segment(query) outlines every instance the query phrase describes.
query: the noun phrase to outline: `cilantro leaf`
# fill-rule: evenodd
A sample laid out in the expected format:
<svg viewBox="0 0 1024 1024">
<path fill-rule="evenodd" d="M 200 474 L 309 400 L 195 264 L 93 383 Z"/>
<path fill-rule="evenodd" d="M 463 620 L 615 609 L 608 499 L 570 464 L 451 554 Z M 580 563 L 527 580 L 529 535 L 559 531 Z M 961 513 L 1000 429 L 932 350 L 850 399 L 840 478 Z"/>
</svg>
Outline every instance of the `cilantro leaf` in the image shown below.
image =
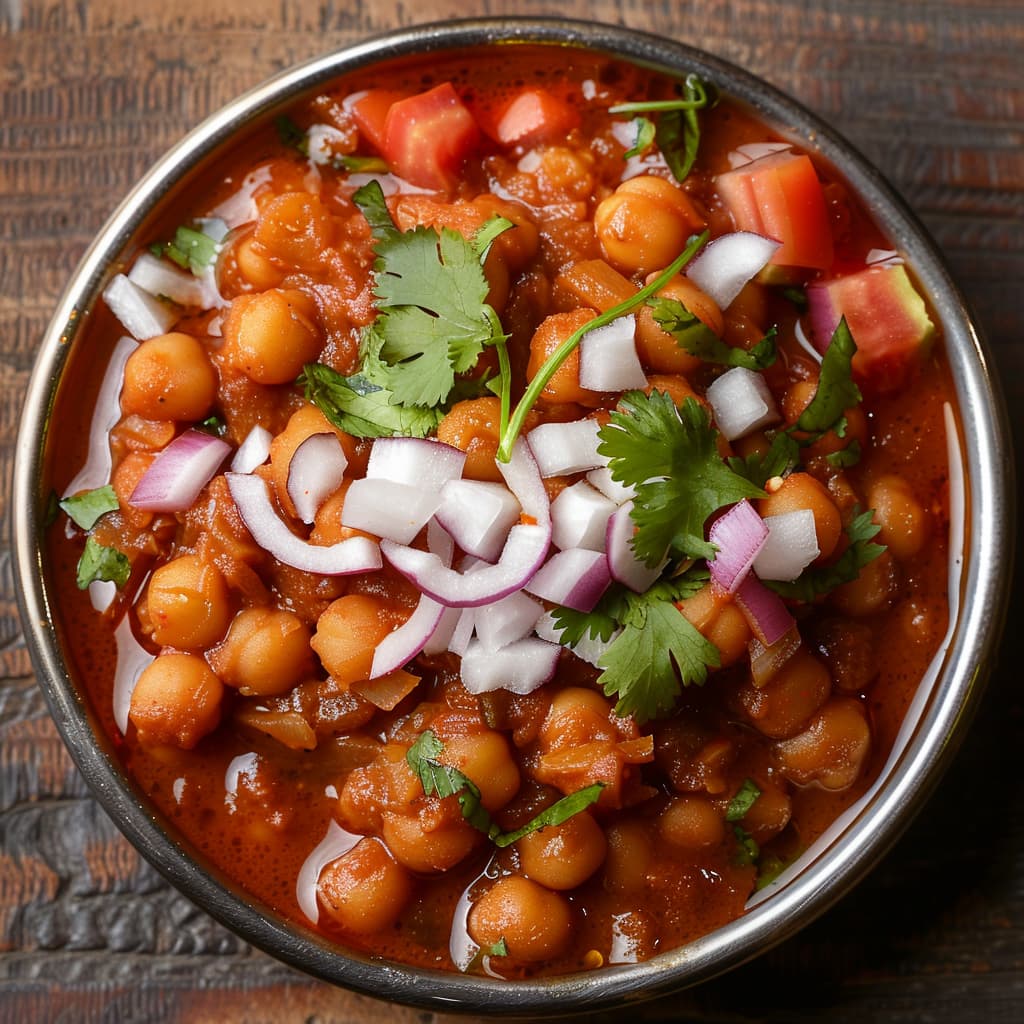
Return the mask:
<svg viewBox="0 0 1024 1024">
<path fill-rule="evenodd" d="M 821 434 L 837 428 L 844 416 L 845 410 L 858 404 L 862 397 L 858 387 L 852 378 L 851 360 L 858 349 L 843 317 L 837 326 L 822 361 L 817 389 L 814 397 L 798 419 L 796 425 L 799 430 Z"/>
<path fill-rule="evenodd" d="M 227 433 L 227 426 L 217 415 L 211 415 L 200 423 L 196 424 L 196 429 L 204 432 L 216 437 L 224 437 Z"/>
<path fill-rule="evenodd" d="M 380 364 L 373 380 L 392 392 L 394 404 L 433 407 L 445 401 L 455 385 L 455 376 L 473 368 L 484 347 L 504 338 L 496 316 L 485 301 L 489 288 L 477 248 L 455 231 L 420 226 L 403 233 L 391 221 L 379 183 L 373 181 L 357 191 L 352 198 L 366 218 L 376 239 L 375 294 L 378 300 L 378 316 L 371 329 L 381 340 L 379 350 Z M 495 237 L 491 228 L 485 246 Z"/>
<path fill-rule="evenodd" d="M 808 305 L 808 300 L 806 292 L 804 288 L 796 286 L 782 288 L 781 295 L 794 305 L 798 310 L 803 311 L 807 309 Z"/>
<path fill-rule="evenodd" d="M 350 154 L 335 155 L 331 160 L 331 166 L 337 170 L 342 170 L 352 173 L 386 173 L 390 170 L 387 163 L 382 157 L 370 156 L 362 156 Z"/>
<path fill-rule="evenodd" d="M 508 956 L 508 948 L 505 938 L 501 937 L 497 942 L 489 946 L 480 948 L 482 955 L 494 957 L 503 957 Z"/>
<path fill-rule="evenodd" d="M 506 847 L 527 835 L 544 827 L 561 824 L 598 800 L 604 783 L 596 783 L 563 797 L 531 819 L 527 824 L 511 833 L 502 833 L 481 803 L 481 794 L 477 785 L 457 768 L 441 763 L 437 759 L 443 752 L 444 746 L 431 729 L 424 731 L 406 752 L 406 761 L 419 780 L 426 796 L 436 795 L 442 799 L 453 795 L 457 796 L 465 820 L 472 826 L 486 835 L 499 847 Z"/>
<path fill-rule="evenodd" d="M 442 410 L 416 407 L 409 408 L 392 404 L 392 393 L 362 373 L 346 377 L 324 364 L 307 364 L 297 382 L 304 387 L 307 399 L 315 403 L 333 425 L 357 437 L 368 438 L 397 435 L 424 437 L 434 433 L 443 415 Z"/>
<path fill-rule="evenodd" d="M 725 343 L 678 299 L 655 297 L 648 300 L 654 319 L 661 329 L 673 336 L 679 346 L 689 353 L 706 362 L 730 366 L 738 366 L 757 371 L 763 370 L 775 362 L 777 329 L 773 328 L 758 344 L 748 351 Z"/>
<path fill-rule="evenodd" d="M 860 460 L 862 452 L 860 442 L 856 439 L 852 439 L 846 447 L 825 456 L 827 462 L 833 467 L 838 469 L 847 468 L 856 465 Z"/>
<path fill-rule="evenodd" d="M 704 539 L 704 523 L 712 513 L 743 498 L 764 497 L 763 491 L 728 467 L 717 452 L 717 431 L 711 426 L 709 413 L 691 397 L 678 409 L 668 394 L 654 390 L 649 396 L 639 391 L 626 392 L 608 424 L 599 429 L 599 453 L 607 457 L 612 478 L 637 490 L 631 515 L 637 529 L 632 545 L 637 556 L 649 566 L 657 565 L 669 552 L 678 557 L 713 557 L 715 548 Z"/>
<path fill-rule="evenodd" d="M 219 244 L 214 238 L 198 229 L 180 225 L 176 230 L 173 241 L 165 243 L 156 243 L 150 247 L 150 252 L 159 257 L 166 257 L 183 269 L 187 269 L 195 276 L 201 276 L 217 256 Z"/>
<path fill-rule="evenodd" d="M 274 123 L 280 141 L 285 146 L 296 150 L 304 156 L 308 156 L 308 140 L 307 133 L 297 125 L 293 119 L 286 115 L 276 117 Z"/>
<path fill-rule="evenodd" d="M 872 542 L 872 538 L 879 532 L 880 526 L 873 522 L 874 510 L 870 510 L 857 514 L 846 529 L 849 545 L 840 558 L 834 564 L 808 569 L 793 582 L 763 581 L 763 583 L 784 598 L 805 603 L 809 603 L 839 586 L 857 579 L 862 568 L 886 551 L 885 546 Z"/>
<path fill-rule="evenodd" d="M 740 866 L 744 866 L 756 864 L 760 855 L 760 850 L 759 846 L 749 833 L 738 824 L 734 824 L 732 828 L 738 843 L 738 849 L 735 863 Z"/>
<path fill-rule="evenodd" d="M 774 854 L 767 854 L 759 860 L 758 875 L 755 886 L 755 891 L 760 891 L 773 882 L 788 866 L 789 862 Z"/>
<path fill-rule="evenodd" d="M 751 481 L 755 486 L 763 488 L 767 481 L 775 477 L 784 477 L 800 464 L 800 445 L 788 431 L 780 431 L 775 433 L 767 452 L 762 456 L 755 452 L 745 458 L 735 456 L 728 459 L 728 465 L 733 471 Z"/>
<path fill-rule="evenodd" d="M 59 506 L 81 529 L 89 531 L 103 514 L 120 509 L 119 502 L 112 486 L 109 484 L 59 501 Z"/>
<path fill-rule="evenodd" d="M 94 581 L 112 581 L 119 588 L 123 587 L 130 577 L 131 567 L 128 557 L 116 548 L 101 545 L 91 536 L 87 538 L 83 553 L 78 562 L 76 581 L 79 589 L 84 590 Z"/>
<path fill-rule="evenodd" d="M 700 633 L 671 602 L 661 601 L 633 608 L 627 617 L 622 632 L 598 661 L 603 671 L 598 681 L 607 696 L 618 696 L 615 713 L 621 717 L 632 716 L 639 724 L 670 711 L 683 686 L 704 683 L 708 667 L 719 667 L 720 661 L 718 649 Z"/>
<path fill-rule="evenodd" d="M 726 811 L 726 822 L 740 822 L 763 793 L 752 779 L 746 778 L 735 795 L 731 798 Z"/>
<path fill-rule="evenodd" d="M 634 145 L 624 153 L 624 160 L 641 155 L 654 143 L 656 134 L 656 127 L 653 121 L 643 116 L 634 118 L 631 124 L 634 130 Z"/>
</svg>

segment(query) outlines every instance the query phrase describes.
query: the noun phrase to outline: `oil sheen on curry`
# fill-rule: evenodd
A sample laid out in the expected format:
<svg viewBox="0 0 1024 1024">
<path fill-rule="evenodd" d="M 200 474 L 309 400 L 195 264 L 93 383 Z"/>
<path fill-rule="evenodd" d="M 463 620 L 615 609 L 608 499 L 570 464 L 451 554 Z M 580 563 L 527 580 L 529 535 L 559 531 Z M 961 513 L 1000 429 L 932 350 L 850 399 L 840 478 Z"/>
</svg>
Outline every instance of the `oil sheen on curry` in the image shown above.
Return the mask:
<svg viewBox="0 0 1024 1024">
<path fill-rule="evenodd" d="M 196 851 L 267 906 L 351 949 L 409 964 L 519 979 L 642 961 L 728 923 L 873 782 L 947 624 L 948 481 L 943 406 L 953 401 L 940 341 L 913 276 L 839 175 L 694 75 L 671 79 L 591 55 L 520 48 L 413 63 L 343 80 L 250 135 L 170 208 L 107 286 L 58 407 L 48 469 L 59 505 L 48 535 L 49 570 L 59 581 L 58 622 L 75 671 L 133 780 Z"/>
</svg>

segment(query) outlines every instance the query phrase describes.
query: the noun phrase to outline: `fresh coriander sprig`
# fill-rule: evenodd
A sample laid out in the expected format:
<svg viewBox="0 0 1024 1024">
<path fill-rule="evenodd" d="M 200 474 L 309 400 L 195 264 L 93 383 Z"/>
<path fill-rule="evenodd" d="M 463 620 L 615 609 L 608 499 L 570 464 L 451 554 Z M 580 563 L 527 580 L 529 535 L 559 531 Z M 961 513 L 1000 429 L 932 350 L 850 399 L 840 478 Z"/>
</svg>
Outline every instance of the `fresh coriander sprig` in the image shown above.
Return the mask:
<svg viewBox="0 0 1024 1024">
<path fill-rule="evenodd" d="M 728 366 L 739 366 L 755 371 L 763 370 L 775 363 L 777 329 L 773 326 L 761 340 L 749 350 L 728 345 L 722 340 L 679 300 L 665 297 L 654 297 L 648 301 L 655 323 L 675 339 L 680 348 L 705 362 Z"/>
<path fill-rule="evenodd" d="M 577 329 L 557 347 L 534 376 L 512 414 L 508 425 L 502 434 L 497 453 L 498 461 L 508 462 L 514 445 L 529 413 L 558 369 L 579 345 L 586 334 L 609 323 L 637 307 L 662 288 L 691 261 L 708 240 L 710 232 L 706 231 L 690 238 L 683 252 L 655 279 L 628 299 L 618 304 Z"/>
<path fill-rule="evenodd" d="M 116 548 L 102 545 L 91 536 L 86 539 L 86 544 L 77 566 L 76 582 L 79 589 L 84 590 L 94 581 L 111 581 L 120 589 L 126 584 L 131 574 L 131 564 L 127 556 Z"/>
<path fill-rule="evenodd" d="M 464 819 L 475 828 L 486 835 L 499 848 L 507 847 L 531 833 L 545 827 L 559 825 L 597 801 L 604 787 L 604 783 L 595 783 L 562 798 L 542 811 L 519 829 L 506 833 L 495 824 L 482 804 L 479 787 L 459 769 L 436 760 L 445 748 L 433 731 L 429 729 L 423 732 L 407 751 L 406 759 L 409 766 L 419 779 L 426 796 L 436 795 L 440 798 L 457 796 Z"/>
<path fill-rule="evenodd" d="M 119 501 L 112 486 L 110 484 L 59 500 L 59 507 L 64 510 L 76 525 L 88 532 L 102 515 L 119 509 Z"/>
</svg>

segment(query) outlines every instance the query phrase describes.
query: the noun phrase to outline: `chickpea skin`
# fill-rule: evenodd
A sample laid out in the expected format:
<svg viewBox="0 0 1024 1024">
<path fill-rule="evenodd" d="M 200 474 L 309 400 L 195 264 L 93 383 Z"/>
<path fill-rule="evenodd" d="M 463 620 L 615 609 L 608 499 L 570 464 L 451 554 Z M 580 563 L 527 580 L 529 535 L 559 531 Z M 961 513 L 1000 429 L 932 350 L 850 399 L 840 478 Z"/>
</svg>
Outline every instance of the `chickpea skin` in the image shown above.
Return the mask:
<svg viewBox="0 0 1024 1024">
<path fill-rule="evenodd" d="M 142 342 L 129 358 L 125 366 L 121 400 L 122 410 L 129 415 L 133 414 L 149 420 L 169 420 L 180 422 L 201 420 L 209 414 L 216 396 L 217 376 L 200 342 L 190 335 L 179 332 L 172 332 Z"/>
<path fill-rule="evenodd" d="M 159 645 L 190 649 L 206 648 L 220 640 L 228 628 L 231 612 L 227 586 L 222 575 L 214 565 L 196 555 L 182 555 L 164 564 L 153 573 L 147 592 L 147 609 L 152 629 L 153 640 Z"/>
<path fill-rule="evenodd" d="M 160 655 L 141 673 L 132 693 L 129 709 L 129 719 L 135 725 L 140 741 L 145 745 L 168 745 L 189 750 L 218 726 L 224 689 L 222 683 L 202 658 L 194 654 L 169 653 Z"/>
<path fill-rule="evenodd" d="M 378 933 L 393 925 L 412 894 L 413 884 L 408 872 L 393 858 L 383 843 L 375 837 L 364 837 L 349 851 L 328 864 L 321 873 L 317 886 L 317 893 L 322 906 L 332 920 L 347 932 L 362 935 Z"/>
<path fill-rule="evenodd" d="M 564 897 L 524 877 L 512 875 L 498 880 L 471 908 L 468 919 L 468 930 L 472 939 L 482 947 L 489 948 L 504 939 L 510 957 L 523 962 L 534 963 L 552 959 L 564 952 L 571 937 L 573 924 L 570 907 Z"/>
</svg>

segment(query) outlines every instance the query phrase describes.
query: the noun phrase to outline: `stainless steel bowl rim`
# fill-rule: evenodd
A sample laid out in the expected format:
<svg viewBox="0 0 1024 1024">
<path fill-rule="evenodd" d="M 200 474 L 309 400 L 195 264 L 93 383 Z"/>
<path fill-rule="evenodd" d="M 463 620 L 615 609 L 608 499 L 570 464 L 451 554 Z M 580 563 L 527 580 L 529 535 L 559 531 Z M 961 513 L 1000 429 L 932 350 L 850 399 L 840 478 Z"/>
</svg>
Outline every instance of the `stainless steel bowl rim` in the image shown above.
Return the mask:
<svg viewBox="0 0 1024 1024">
<path fill-rule="evenodd" d="M 1010 446 L 1004 406 L 986 346 L 933 241 L 899 197 L 864 158 L 816 115 L 748 72 L 683 43 L 614 26 L 560 19 L 496 18 L 412 27 L 356 44 L 296 66 L 266 81 L 212 115 L 158 161 L 116 210 L 84 256 L 45 335 L 28 391 L 17 447 L 12 505 L 19 605 L 36 672 L 57 726 L 91 789 L 122 831 L 175 886 L 251 943 L 312 974 L 363 993 L 437 1011 L 467 1011 L 499 1016 L 565 1015 L 636 1002 L 705 980 L 754 956 L 792 934 L 848 891 L 892 844 L 934 786 L 962 736 L 995 651 L 1008 598 L 1014 534 Z M 961 621 L 928 709 L 897 768 L 875 800 L 846 831 L 842 840 L 790 885 L 741 918 L 692 943 L 644 962 L 562 977 L 512 982 L 408 967 L 341 951 L 313 932 L 278 918 L 237 887 L 198 864 L 196 855 L 164 828 L 153 809 L 131 785 L 64 665 L 52 618 L 40 540 L 43 529 L 42 458 L 52 405 L 73 340 L 118 260 L 130 251 L 136 230 L 182 174 L 200 165 L 237 131 L 286 107 L 336 77 L 384 61 L 428 52 L 463 49 L 493 42 L 531 42 L 587 48 L 670 73 L 698 72 L 757 110 L 781 132 L 834 164 L 862 197 L 895 245 L 907 254 L 941 321 L 958 396 L 969 491 L 966 564 Z"/>
</svg>

